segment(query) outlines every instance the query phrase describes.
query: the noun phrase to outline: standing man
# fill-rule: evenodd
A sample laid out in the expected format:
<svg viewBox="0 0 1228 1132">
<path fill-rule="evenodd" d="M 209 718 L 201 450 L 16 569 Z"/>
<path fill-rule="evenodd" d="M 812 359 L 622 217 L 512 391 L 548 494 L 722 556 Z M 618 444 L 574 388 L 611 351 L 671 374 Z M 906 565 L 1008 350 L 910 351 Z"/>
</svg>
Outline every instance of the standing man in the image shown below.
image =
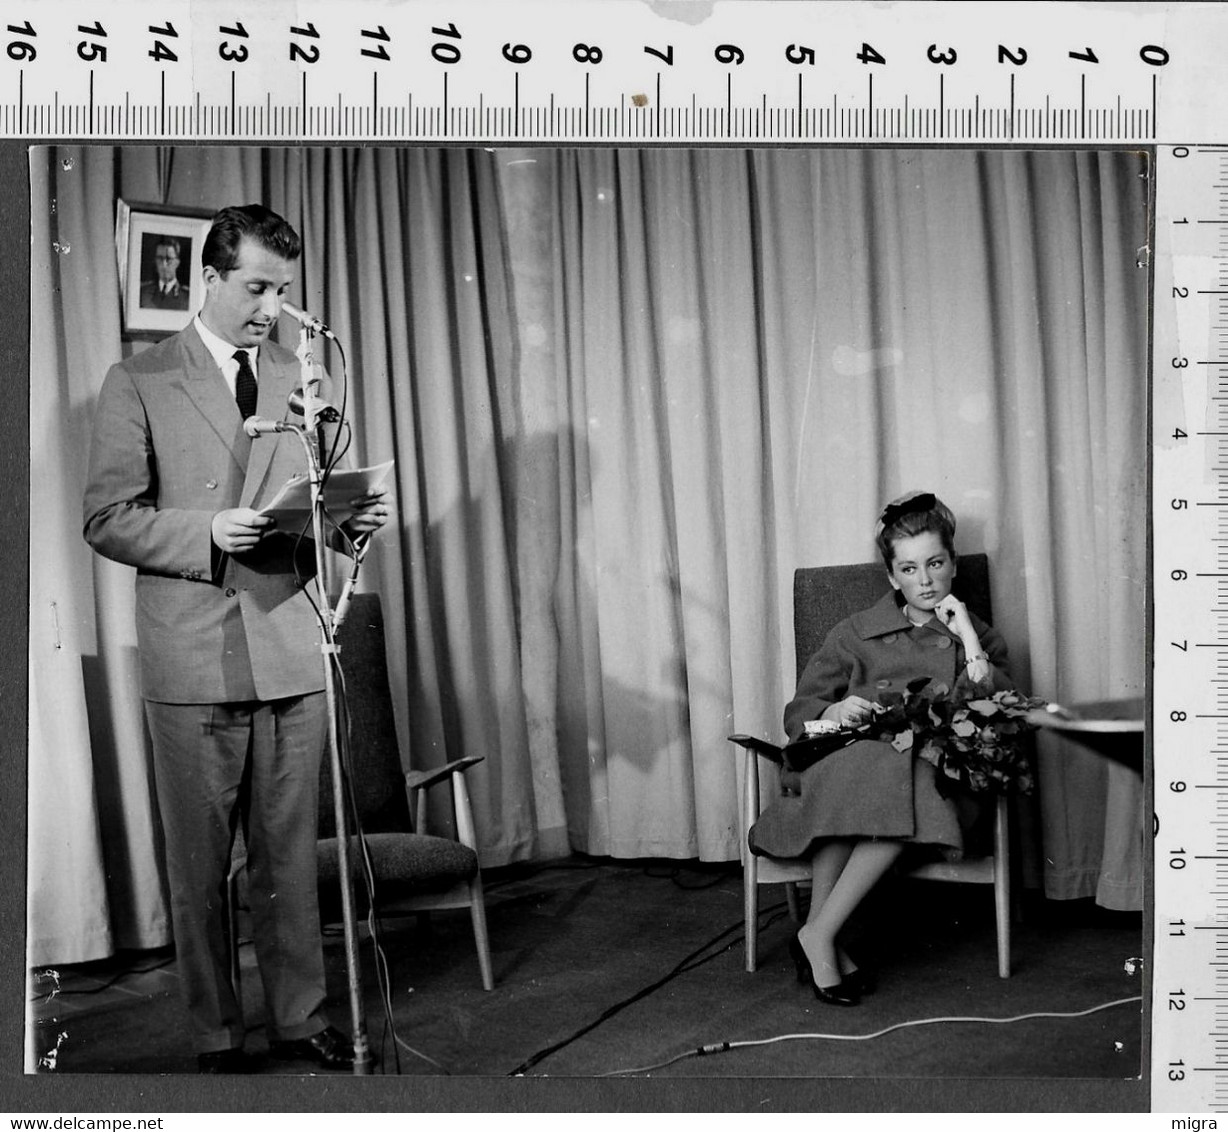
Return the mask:
<svg viewBox="0 0 1228 1132">
<path fill-rule="evenodd" d="M 188 310 L 189 290 L 181 286 L 178 277 L 180 258 L 180 241 L 172 236 L 158 236 L 155 250 L 155 262 L 156 278 L 141 282 L 140 290 L 140 307 L 145 308 L 177 310 Z"/>
<path fill-rule="evenodd" d="M 304 586 L 315 565 L 310 543 L 295 558 L 296 532 L 280 532 L 252 507 L 303 468 L 299 439 L 283 433 L 248 439 L 242 421 L 252 414 L 279 420 L 287 416 L 287 396 L 301 380 L 296 356 L 267 340 L 295 274 L 302 244 L 289 223 L 262 205 L 225 208 L 215 216 L 202 251 L 203 309 L 184 330 L 109 370 L 98 402 L 84 502 L 84 535 L 99 554 L 136 567 L 136 621 L 143 693 L 152 741 L 177 955 L 201 1073 L 250 1072 L 243 1046 L 245 1027 L 230 975 L 222 899 L 236 827 L 244 823 L 255 952 L 265 992 L 270 1052 L 278 1058 L 309 1060 L 328 1068 L 352 1067 L 354 1047 L 322 1014 L 326 995 L 316 887 L 317 792 L 327 721 L 318 623 Z M 363 497 L 343 530 L 351 538 L 377 530 L 388 520 L 385 490 Z"/>
</svg>

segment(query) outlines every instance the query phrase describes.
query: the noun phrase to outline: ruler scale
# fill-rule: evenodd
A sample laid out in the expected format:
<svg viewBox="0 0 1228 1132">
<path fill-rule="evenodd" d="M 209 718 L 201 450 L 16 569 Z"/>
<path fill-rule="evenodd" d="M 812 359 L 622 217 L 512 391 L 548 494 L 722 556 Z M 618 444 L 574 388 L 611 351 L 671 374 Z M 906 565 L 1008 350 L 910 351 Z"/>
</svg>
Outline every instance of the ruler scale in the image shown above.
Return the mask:
<svg viewBox="0 0 1228 1132">
<path fill-rule="evenodd" d="M 455 141 L 507 142 L 545 136 L 559 141 L 685 142 L 755 142 L 789 140 L 872 143 L 889 141 L 1022 143 L 1085 142 L 1148 142 L 1155 136 L 1155 110 L 1149 105 L 1098 107 L 1053 105 L 1047 96 L 1043 107 L 988 105 L 948 106 L 940 85 L 936 106 L 861 107 L 849 104 L 824 107 L 714 105 L 665 105 L 668 124 L 655 109 L 589 103 L 552 108 L 523 104 L 491 114 L 490 106 L 450 103 L 441 88 L 435 105 L 425 107 L 425 116 L 412 116 L 408 102 L 339 108 L 332 102 L 316 102 L 306 93 L 294 103 L 268 107 L 255 101 L 169 103 L 161 102 L 134 107 L 98 101 L 91 90 L 85 103 L 62 103 L 55 94 L 50 105 L 28 103 L 24 72 L 18 77 L 16 100 L 4 106 L 1 131 L 8 137 L 143 139 L 152 137 L 182 141 L 344 140 L 363 139 L 412 142 Z M 872 78 L 863 93 L 848 99 L 873 101 Z M 341 114 L 352 115 L 352 121 L 339 122 Z"/>
<path fill-rule="evenodd" d="M 1228 121 L 1223 118 L 1228 5 L 1193 3 L 766 3 L 737 0 L 678 11 L 624 0 L 493 2 L 488 1 L 268 0 L 258 5 L 159 0 L 103 5 L 76 0 L 0 1 L 0 136 L 51 142 L 348 142 L 516 145 L 891 145 L 1146 147 L 1155 151 L 1152 491 L 1154 628 L 1153 729 L 1155 939 L 1150 972 L 1152 1109 L 1179 1113 L 1228 1107 Z"/>
<path fill-rule="evenodd" d="M 1221 146 L 1161 146 L 1157 154 L 1155 313 L 1153 366 L 1154 646 L 1154 770 L 1156 819 L 1155 936 L 1152 983 L 1152 1106 L 1160 1112 L 1228 1109 L 1228 623 L 1228 251 L 1228 153 Z"/>
<path fill-rule="evenodd" d="M 1207 73 L 1221 65 L 1207 24 L 1228 25 L 1228 12 L 1203 4 L 1118 4 L 1108 13 L 1095 4 L 1043 3 L 721 3 L 687 20 L 624 0 L 415 3 L 268 0 L 257 7 L 171 0 L 140 0 L 102 8 L 81 0 L 9 1 L 0 6 L 0 132 L 10 137 L 200 140 L 552 141 L 651 144 L 687 142 L 1122 144 L 1193 136 L 1213 140 L 1198 127 L 1214 113 L 1199 89 Z"/>
</svg>

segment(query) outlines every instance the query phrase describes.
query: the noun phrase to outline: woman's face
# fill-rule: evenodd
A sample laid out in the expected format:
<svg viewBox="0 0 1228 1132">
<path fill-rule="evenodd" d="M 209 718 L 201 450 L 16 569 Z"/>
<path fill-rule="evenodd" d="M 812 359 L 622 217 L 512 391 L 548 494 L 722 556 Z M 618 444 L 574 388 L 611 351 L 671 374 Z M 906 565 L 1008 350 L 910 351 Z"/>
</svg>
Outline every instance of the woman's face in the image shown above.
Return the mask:
<svg viewBox="0 0 1228 1132">
<path fill-rule="evenodd" d="M 956 571 L 955 561 L 937 532 L 927 531 L 918 535 L 897 539 L 892 543 L 893 557 L 890 575 L 891 586 L 902 594 L 906 602 L 915 611 L 928 617 L 933 615 L 934 607 L 949 594 Z"/>
</svg>

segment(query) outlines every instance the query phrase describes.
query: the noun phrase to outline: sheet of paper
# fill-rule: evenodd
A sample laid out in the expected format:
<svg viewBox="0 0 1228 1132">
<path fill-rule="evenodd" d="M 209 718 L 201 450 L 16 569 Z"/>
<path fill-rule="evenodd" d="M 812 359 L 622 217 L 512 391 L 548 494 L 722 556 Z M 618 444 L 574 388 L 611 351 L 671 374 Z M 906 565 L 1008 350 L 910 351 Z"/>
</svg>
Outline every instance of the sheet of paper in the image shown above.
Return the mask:
<svg viewBox="0 0 1228 1132">
<path fill-rule="evenodd" d="M 354 469 L 337 469 L 330 474 L 324 486 L 324 502 L 327 513 L 334 522 L 341 524 L 354 514 L 355 508 L 352 501 L 381 486 L 394 465 L 394 461 L 390 460 L 374 466 Z M 259 508 L 260 513 L 274 517 L 279 527 L 286 528 L 300 527 L 311 518 L 311 484 L 305 471 L 291 477 L 268 503 Z"/>
</svg>

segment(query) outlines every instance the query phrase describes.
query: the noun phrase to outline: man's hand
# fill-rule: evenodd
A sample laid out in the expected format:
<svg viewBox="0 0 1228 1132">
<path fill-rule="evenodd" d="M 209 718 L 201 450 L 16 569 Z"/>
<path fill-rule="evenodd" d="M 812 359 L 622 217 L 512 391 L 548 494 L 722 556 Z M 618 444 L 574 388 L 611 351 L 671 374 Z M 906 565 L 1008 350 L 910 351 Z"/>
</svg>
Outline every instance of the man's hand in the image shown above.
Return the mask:
<svg viewBox="0 0 1228 1132">
<path fill-rule="evenodd" d="M 211 527 L 213 543 L 224 552 L 233 554 L 251 550 L 274 525 L 273 519 L 250 508 L 235 508 L 222 511 L 214 515 Z"/>
<path fill-rule="evenodd" d="M 380 487 L 350 501 L 356 511 L 342 526 L 345 532 L 351 539 L 380 530 L 387 522 L 391 511 L 386 488 Z"/>
</svg>

